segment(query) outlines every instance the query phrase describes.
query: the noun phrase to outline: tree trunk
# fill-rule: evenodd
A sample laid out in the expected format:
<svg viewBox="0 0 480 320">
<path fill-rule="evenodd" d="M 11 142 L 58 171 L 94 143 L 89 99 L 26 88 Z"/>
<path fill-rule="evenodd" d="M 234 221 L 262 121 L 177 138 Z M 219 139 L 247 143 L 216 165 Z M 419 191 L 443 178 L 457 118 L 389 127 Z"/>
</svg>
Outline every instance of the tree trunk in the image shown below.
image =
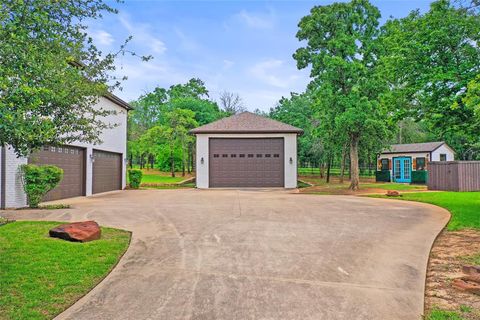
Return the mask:
<svg viewBox="0 0 480 320">
<path fill-rule="evenodd" d="M 319 166 L 319 171 L 320 169 L 319 175 L 320 173 L 320 178 L 323 179 L 325 175 L 325 163 L 322 161 Z"/>
<path fill-rule="evenodd" d="M 182 177 L 186 176 L 185 175 L 185 166 L 186 162 L 185 157 L 185 149 L 183 145 L 182 148 Z"/>
<path fill-rule="evenodd" d="M 343 147 L 342 152 L 341 165 L 340 182 L 341 183 L 343 184 L 344 180 L 345 168 L 347 152 L 347 145 L 346 143 Z"/>
<path fill-rule="evenodd" d="M 351 176 L 351 183 L 349 189 L 355 191 L 359 189 L 359 172 L 358 151 L 359 139 L 358 135 L 351 135 L 350 138 L 350 154 Z"/>
<path fill-rule="evenodd" d="M 131 154 L 130 157 L 130 169 L 134 168 L 133 167 L 133 154 Z"/>
<path fill-rule="evenodd" d="M 330 181 L 330 173 L 332 158 L 333 157 L 329 156 L 327 165 L 327 170 L 326 183 L 329 183 Z"/>
<path fill-rule="evenodd" d="M 190 142 L 188 145 L 188 151 L 187 166 L 187 170 L 188 174 L 191 174 L 191 166 L 192 150 L 192 146 Z"/>
<path fill-rule="evenodd" d="M 171 176 L 174 177 L 175 177 L 175 163 L 173 151 L 172 149 L 170 153 L 171 161 Z"/>
</svg>

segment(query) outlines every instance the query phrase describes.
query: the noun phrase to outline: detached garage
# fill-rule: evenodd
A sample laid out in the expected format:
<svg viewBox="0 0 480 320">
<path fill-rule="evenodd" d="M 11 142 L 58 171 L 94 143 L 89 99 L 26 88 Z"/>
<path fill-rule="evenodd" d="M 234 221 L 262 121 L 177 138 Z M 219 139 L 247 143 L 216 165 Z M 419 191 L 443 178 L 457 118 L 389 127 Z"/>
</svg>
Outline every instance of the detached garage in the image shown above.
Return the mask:
<svg viewBox="0 0 480 320">
<path fill-rule="evenodd" d="M 196 136 L 196 182 L 198 188 L 233 187 L 274 187 L 295 188 L 297 184 L 297 136 L 303 133 L 302 129 L 248 112 L 244 112 L 189 131 Z"/>
</svg>

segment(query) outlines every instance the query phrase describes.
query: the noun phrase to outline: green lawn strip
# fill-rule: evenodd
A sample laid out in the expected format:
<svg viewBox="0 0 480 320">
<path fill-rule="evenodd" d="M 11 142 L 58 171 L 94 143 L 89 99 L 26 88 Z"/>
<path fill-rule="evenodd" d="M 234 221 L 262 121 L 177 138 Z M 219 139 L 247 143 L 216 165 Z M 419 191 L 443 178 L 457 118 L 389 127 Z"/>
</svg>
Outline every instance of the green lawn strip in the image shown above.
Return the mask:
<svg viewBox="0 0 480 320">
<path fill-rule="evenodd" d="M 463 320 L 466 318 L 464 318 L 457 312 L 453 311 L 449 311 L 437 309 L 435 309 L 430 312 L 426 318 L 426 320 Z"/>
<path fill-rule="evenodd" d="M 185 177 L 179 176 L 174 177 L 156 174 L 155 173 L 149 174 L 144 172 L 142 179 L 142 183 L 157 183 L 161 184 L 178 183 L 186 179 Z"/>
<path fill-rule="evenodd" d="M 130 233 L 123 230 L 107 228 L 102 228 L 102 236 L 100 240 L 84 243 L 69 242 L 48 237 L 48 230 L 60 224 L 59 222 L 35 222 L 23 221 L 6 224 L 0 228 L 0 319 L 50 319 L 63 311 L 88 292 L 106 276 L 116 264 L 128 247 L 130 239 Z"/>
<path fill-rule="evenodd" d="M 395 199 L 415 201 L 428 203 L 440 206 L 450 211 L 452 215 L 451 219 L 447 227 L 447 229 L 451 231 L 469 228 L 480 229 L 480 192 L 426 192 L 422 193 L 405 193 L 400 197 Z M 376 196 L 379 197 L 386 197 L 384 196 Z"/>
<path fill-rule="evenodd" d="M 401 184 L 399 183 L 361 183 L 359 188 L 377 188 L 387 190 L 405 191 L 416 190 L 426 190 L 426 186 L 422 185 Z"/>
</svg>

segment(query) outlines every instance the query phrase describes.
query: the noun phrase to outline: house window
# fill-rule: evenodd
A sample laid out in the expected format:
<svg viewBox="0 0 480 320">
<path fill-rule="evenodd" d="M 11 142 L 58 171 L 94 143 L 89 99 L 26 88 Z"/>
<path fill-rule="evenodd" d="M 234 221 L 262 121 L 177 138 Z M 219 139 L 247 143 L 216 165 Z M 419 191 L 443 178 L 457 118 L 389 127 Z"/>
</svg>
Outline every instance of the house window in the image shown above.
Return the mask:
<svg viewBox="0 0 480 320">
<path fill-rule="evenodd" d="M 416 168 L 417 172 L 419 170 L 425 170 L 425 157 L 417 157 L 416 160 Z"/>
<path fill-rule="evenodd" d="M 236 154 L 231 154 L 231 158 L 236 158 Z"/>
<path fill-rule="evenodd" d="M 257 159 L 258 158 L 262 158 L 263 155 L 261 154 L 256 154 Z"/>
<path fill-rule="evenodd" d="M 271 156 L 271 154 L 265 154 L 266 159 L 267 158 L 270 158 Z"/>
<path fill-rule="evenodd" d="M 219 154 L 214 154 L 214 158 L 219 158 Z"/>
<path fill-rule="evenodd" d="M 228 154 L 222 154 L 223 159 L 224 158 L 227 158 L 228 156 Z"/>
<path fill-rule="evenodd" d="M 440 154 L 440 161 L 447 161 L 447 155 L 445 154 Z"/>
<path fill-rule="evenodd" d="M 255 156 L 252 154 L 248 154 L 248 158 L 253 158 Z"/>
<path fill-rule="evenodd" d="M 385 171 L 389 170 L 389 159 L 385 158 L 383 159 L 381 159 L 381 170 L 384 171 Z"/>
<path fill-rule="evenodd" d="M 274 154 L 274 156 L 273 154 L 274 158 L 279 158 L 279 154 Z"/>
<path fill-rule="evenodd" d="M 240 159 L 241 158 L 244 158 L 245 156 L 245 154 L 239 154 Z"/>
</svg>

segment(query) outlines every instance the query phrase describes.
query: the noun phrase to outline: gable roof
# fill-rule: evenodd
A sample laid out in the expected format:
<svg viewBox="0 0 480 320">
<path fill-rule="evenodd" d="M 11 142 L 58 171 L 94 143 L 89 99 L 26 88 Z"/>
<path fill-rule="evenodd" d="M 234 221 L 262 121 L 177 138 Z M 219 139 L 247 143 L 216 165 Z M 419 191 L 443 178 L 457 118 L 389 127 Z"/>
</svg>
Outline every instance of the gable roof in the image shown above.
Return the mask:
<svg viewBox="0 0 480 320">
<path fill-rule="evenodd" d="M 249 112 L 243 112 L 238 114 L 225 118 L 216 121 L 191 130 L 189 132 L 195 134 L 206 133 L 291 133 L 302 134 L 303 130 L 299 128 L 268 118 Z"/>
<path fill-rule="evenodd" d="M 390 148 L 386 148 L 381 152 L 385 154 L 394 153 L 402 153 L 413 152 L 411 153 L 420 152 L 431 152 L 437 149 L 441 146 L 445 144 L 446 145 L 447 144 L 443 141 L 440 141 L 436 142 L 419 143 L 405 144 L 395 144 L 390 146 Z"/>
<path fill-rule="evenodd" d="M 123 100 L 117 96 L 109 92 L 107 93 L 106 94 L 102 96 L 123 108 L 127 110 L 133 110 L 133 107 Z"/>
</svg>

